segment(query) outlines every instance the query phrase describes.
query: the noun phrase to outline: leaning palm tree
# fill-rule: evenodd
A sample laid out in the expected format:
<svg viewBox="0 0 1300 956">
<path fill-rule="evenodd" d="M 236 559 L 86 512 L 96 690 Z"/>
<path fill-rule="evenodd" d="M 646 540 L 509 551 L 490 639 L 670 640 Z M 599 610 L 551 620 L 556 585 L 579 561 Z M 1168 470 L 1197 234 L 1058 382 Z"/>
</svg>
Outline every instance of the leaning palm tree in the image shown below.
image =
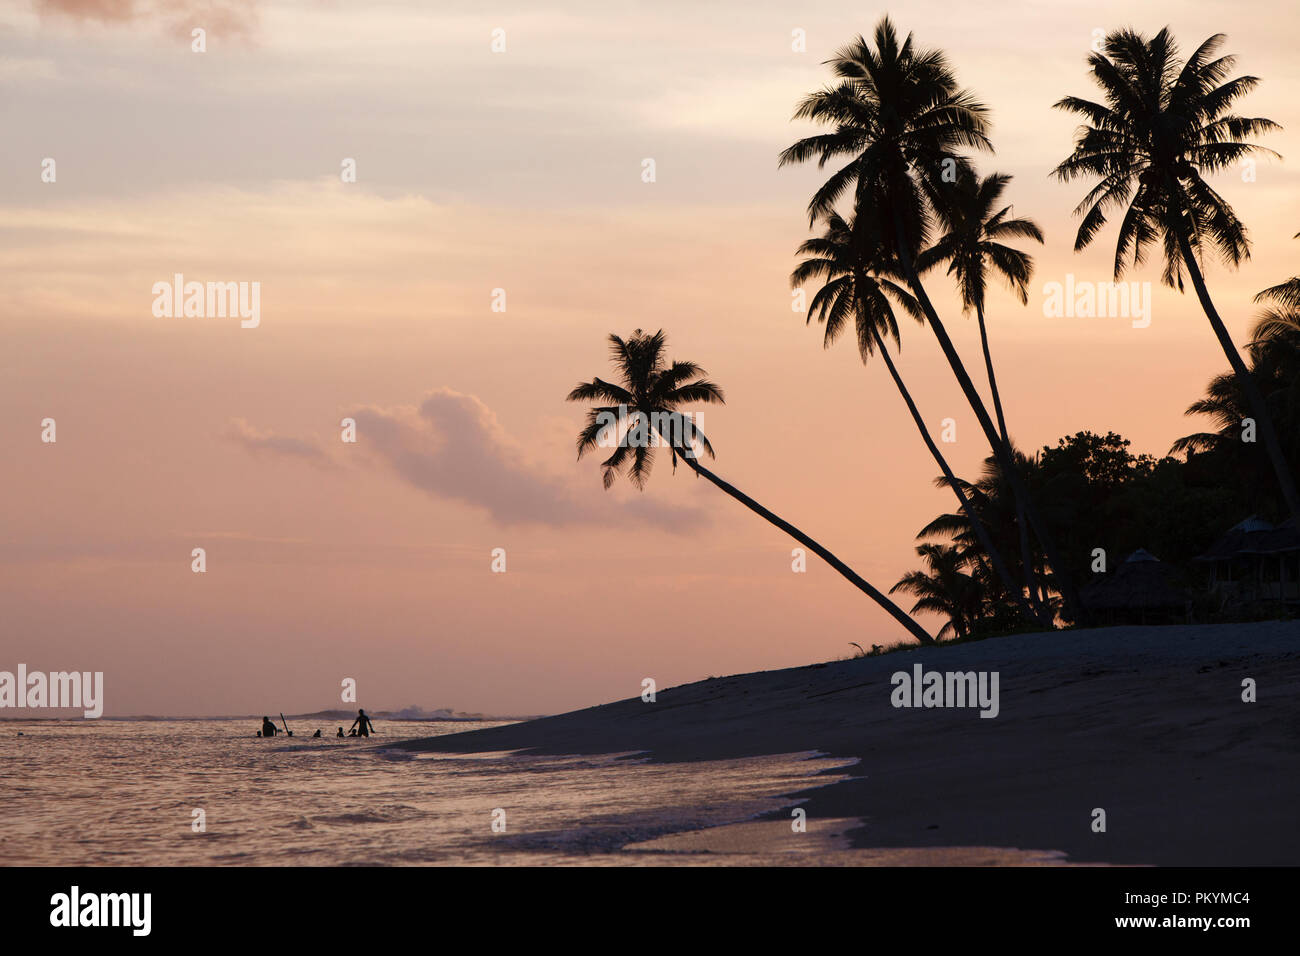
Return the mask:
<svg viewBox="0 0 1300 956">
<path fill-rule="evenodd" d="M 566 396 L 568 401 L 590 401 L 600 403 L 589 410 L 587 422 L 576 440 L 579 459 L 595 447 L 613 447 L 613 452 L 602 462 L 604 487 L 608 488 L 624 472 L 638 489 L 644 487 L 653 465 L 656 447 L 668 447 L 675 468 L 678 458 L 697 474 L 813 551 L 898 621 L 924 645 L 935 641 L 915 620 L 823 546 L 728 483 L 698 462 L 697 449 L 714 456 L 710 442 L 680 407 L 691 402 L 723 403 L 721 388 L 704 378 L 704 370 L 692 362 L 665 361 L 666 338 L 662 330 L 649 334 L 637 330 L 628 339 L 609 335 L 613 361 L 622 383 L 611 383 L 598 378 L 578 385 Z"/>
<path fill-rule="evenodd" d="M 941 469 L 965 513 L 969 516 L 973 531 L 1004 587 L 1017 601 L 1027 619 L 1034 622 L 1035 617 L 988 532 L 969 501 L 961 485 L 933 438 L 890 354 L 886 340 L 891 337 L 901 348 L 901 341 L 893 307 L 894 301 L 919 322 L 924 320 L 915 298 L 898 283 L 902 280 L 895 262 L 888 260 L 877 237 L 880 221 L 871 210 L 863 209 L 848 223 L 835 211 L 825 217 L 823 234 L 802 243 L 796 253 L 804 258 L 791 275 L 791 286 L 797 288 L 816 278 L 824 281 L 809 303 L 808 324 L 815 318 L 824 325 L 824 347 L 829 348 L 852 319 L 859 351 L 864 364 L 878 351 L 928 450 Z"/>
<path fill-rule="evenodd" d="M 1074 210 L 1082 218 L 1074 245 L 1077 252 L 1091 243 L 1114 210 L 1124 209 L 1114 260 L 1114 276 L 1118 280 L 1128 265 L 1142 265 L 1149 244 L 1160 241 L 1163 255 L 1162 282 L 1183 292 L 1185 270 L 1254 416 L 1287 508 L 1300 524 L 1300 498 L 1264 398 L 1210 298 L 1200 264 L 1210 252 L 1233 268 L 1249 256 L 1248 232 L 1226 200 L 1209 186 L 1202 176 L 1228 169 L 1253 154 L 1276 154 L 1248 140 L 1280 127 L 1270 119 L 1245 117 L 1229 112 L 1232 104 L 1258 85 L 1258 77 L 1242 76 L 1223 82 L 1235 64 L 1234 56 L 1215 56 L 1225 37 L 1212 35 L 1181 63 L 1175 41 L 1167 27 L 1150 38 L 1126 28 L 1107 35 L 1102 51 L 1089 55 L 1090 73 L 1102 90 L 1104 103 L 1068 96 L 1054 105 L 1086 119 L 1076 135 L 1074 150 L 1053 172 L 1061 182 L 1092 176 L 1099 180 Z"/>
<path fill-rule="evenodd" d="M 1043 244 L 1043 233 L 1031 219 L 1015 217 L 1011 206 L 998 206 L 1011 176 L 997 173 L 981 178 L 965 169 L 945 191 L 945 201 L 934 206 L 943 234 L 917 258 L 917 270 L 922 274 L 939 265 L 948 263 L 948 273 L 956 280 L 964 310 L 976 313 L 985 365 L 1001 440 L 1010 447 L 1010 439 L 994 369 L 985 318 L 985 299 L 990 275 L 1002 279 L 1023 305 L 1028 303 L 1028 283 L 1033 273 L 1033 257 L 1004 243 L 1010 239 L 1028 239 Z M 1017 501 L 1017 521 L 1022 567 L 1031 575 L 1033 564 L 1023 505 Z M 1025 583 L 1032 601 L 1040 614 L 1044 613 L 1032 575 Z"/>
<path fill-rule="evenodd" d="M 983 610 L 983 602 L 978 577 L 964 569 L 970 566 L 969 558 L 957 546 L 926 543 L 917 547 L 916 552 L 926 563 L 926 570 L 909 572 L 890 589 L 891 594 L 901 591 L 918 597 L 912 609 L 913 613 L 927 611 L 942 614 L 949 619 L 936 635 L 940 640 L 949 637 L 960 640 L 970 635 Z"/>
<path fill-rule="evenodd" d="M 831 209 L 840 197 L 851 193 L 856 208 L 878 206 L 893 232 L 886 239 L 1000 465 L 1002 465 L 1052 566 L 1062 568 L 1049 533 L 1016 470 L 1009 444 L 1003 441 L 923 285 L 915 261 L 928 236 L 936 206 L 945 203 L 943 183 L 971 167 L 959 150 L 968 148 L 992 150 L 988 137 L 987 108 L 961 87 L 942 52 L 915 48 L 910 35 L 901 40 L 891 20 L 884 16 L 873 33 L 874 46 L 860 36 L 828 61 L 839 83 L 804 97 L 794 115 L 832 128 L 828 131 L 801 139 L 780 154 L 780 166 L 817 159 L 820 169 L 836 157 L 850 157 L 815 193 L 808 206 L 810 225 Z M 1066 574 L 1058 574 L 1067 605 L 1077 608 L 1077 596 Z"/>
</svg>

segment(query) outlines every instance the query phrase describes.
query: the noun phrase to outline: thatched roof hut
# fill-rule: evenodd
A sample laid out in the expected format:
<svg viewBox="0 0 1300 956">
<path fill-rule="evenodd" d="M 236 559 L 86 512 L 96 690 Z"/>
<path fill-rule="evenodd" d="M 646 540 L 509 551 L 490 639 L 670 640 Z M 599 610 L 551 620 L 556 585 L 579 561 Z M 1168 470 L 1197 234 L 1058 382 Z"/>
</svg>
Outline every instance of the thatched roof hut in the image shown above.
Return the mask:
<svg viewBox="0 0 1300 956">
<path fill-rule="evenodd" d="M 1252 515 L 1233 527 L 1204 554 L 1197 557 L 1197 561 L 1223 561 L 1248 555 L 1279 555 L 1300 553 L 1300 532 L 1296 528 L 1293 520 L 1289 519 L 1276 527 Z"/>
<path fill-rule="evenodd" d="M 1205 553 L 1194 559 L 1210 566 L 1210 592 L 1218 597 L 1222 609 L 1275 604 L 1300 605 L 1300 534 L 1291 518 L 1276 527 L 1252 515 L 1234 526 Z"/>
<path fill-rule="evenodd" d="M 1110 573 L 1098 575 L 1080 590 L 1080 599 L 1086 609 L 1095 616 L 1112 623 L 1148 623 L 1163 619 L 1182 619 L 1189 613 L 1190 599 L 1188 593 L 1173 583 L 1169 566 L 1144 549 L 1139 549 L 1130 555 Z"/>
</svg>

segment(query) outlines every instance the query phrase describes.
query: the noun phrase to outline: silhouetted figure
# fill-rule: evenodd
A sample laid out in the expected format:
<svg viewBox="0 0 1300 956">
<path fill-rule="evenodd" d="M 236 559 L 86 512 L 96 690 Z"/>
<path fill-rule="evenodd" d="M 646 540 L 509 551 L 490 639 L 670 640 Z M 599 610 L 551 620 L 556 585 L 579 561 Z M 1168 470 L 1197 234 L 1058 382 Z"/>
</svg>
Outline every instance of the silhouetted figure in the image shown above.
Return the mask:
<svg viewBox="0 0 1300 956">
<path fill-rule="evenodd" d="M 317 729 L 313 735 L 314 738 L 318 738 L 322 737 L 321 729 Z"/>
<path fill-rule="evenodd" d="M 341 738 L 345 737 L 345 735 L 342 727 L 340 726 L 337 733 L 337 737 Z"/>
<path fill-rule="evenodd" d="M 354 737 L 358 736 L 356 730 L 350 728 L 347 737 Z"/>
<path fill-rule="evenodd" d="M 364 737 L 368 737 L 373 729 L 373 724 L 370 718 L 365 714 L 364 709 L 359 709 L 358 716 L 354 721 L 352 726 L 358 729 L 356 735 Z"/>
<path fill-rule="evenodd" d="M 274 737 L 277 733 L 277 729 L 274 724 L 270 721 L 268 717 L 264 716 L 260 736 L 267 737 Z"/>
</svg>

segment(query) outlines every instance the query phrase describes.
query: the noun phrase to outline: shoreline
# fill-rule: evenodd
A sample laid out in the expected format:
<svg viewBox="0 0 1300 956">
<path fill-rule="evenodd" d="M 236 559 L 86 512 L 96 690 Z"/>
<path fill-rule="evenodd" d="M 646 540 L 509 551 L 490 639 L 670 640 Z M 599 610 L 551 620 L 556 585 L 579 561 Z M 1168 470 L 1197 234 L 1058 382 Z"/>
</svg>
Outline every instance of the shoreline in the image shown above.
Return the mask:
<svg viewBox="0 0 1300 956">
<path fill-rule="evenodd" d="M 1294 769 L 1300 756 L 1300 625 L 1293 621 L 1243 624 L 1131 626 L 1020 635 L 700 681 L 660 691 L 652 704 L 634 698 L 536 720 L 461 733 L 384 744 L 386 749 L 450 753 L 522 751 L 541 755 L 639 753 L 664 763 L 818 752 L 834 758 L 857 758 L 857 764 L 829 772 L 846 778 L 818 786 L 816 771 L 773 817 L 788 820 L 794 805 L 806 809 L 810 832 L 818 821 L 847 821 L 846 846 L 896 863 L 925 857 L 945 865 L 980 858 L 979 848 L 1063 858 L 1056 862 L 1194 866 L 1285 865 L 1300 859 L 1300 834 L 1290 822 L 1300 789 Z M 943 672 L 995 672 L 1001 677 L 998 717 L 984 720 L 976 707 L 893 707 L 891 675 L 917 666 Z M 1242 680 L 1257 682 L 1257 702 L 1242 702 Z M 1096 809 L 1105 810 L 1106 832 L 1093 832 Z"/>
</svg>

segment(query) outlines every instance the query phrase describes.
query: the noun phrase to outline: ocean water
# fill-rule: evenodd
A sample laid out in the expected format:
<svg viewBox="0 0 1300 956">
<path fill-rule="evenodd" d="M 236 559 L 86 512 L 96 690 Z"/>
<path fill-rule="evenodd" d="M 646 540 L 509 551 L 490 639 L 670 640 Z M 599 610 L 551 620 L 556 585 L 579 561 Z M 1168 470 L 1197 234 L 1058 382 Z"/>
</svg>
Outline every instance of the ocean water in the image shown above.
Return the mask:
<svg viewBox="0 0 1300 956">
<path fill-rule="evenodd" d="M 385 748 L 399 740 L 465 731 L 495 724 L 381 721 L 373 738 L 256 738 L 257 721 L 197 720 L 0 721 L 0 844 L 5 865 L 213 865 L 628 864 L 665 862 L 663 853 L 623 849 L 632 843 L 745 820 L 792 803 L 786 795 L 839 778 L 823 775 L 829 764 L 808 754 L 681 764 L 652 763 L 638 757 L 536 757 L 497 753 L 460 756 L 413 754 Z M 504 810 L 505 832 L 492 831 L 495 810 Z M 195 831 L 196 810 L 203 811 L 204 831 Z M 707 855 L 681 862 L 727 862 Z"/>
</svg>

